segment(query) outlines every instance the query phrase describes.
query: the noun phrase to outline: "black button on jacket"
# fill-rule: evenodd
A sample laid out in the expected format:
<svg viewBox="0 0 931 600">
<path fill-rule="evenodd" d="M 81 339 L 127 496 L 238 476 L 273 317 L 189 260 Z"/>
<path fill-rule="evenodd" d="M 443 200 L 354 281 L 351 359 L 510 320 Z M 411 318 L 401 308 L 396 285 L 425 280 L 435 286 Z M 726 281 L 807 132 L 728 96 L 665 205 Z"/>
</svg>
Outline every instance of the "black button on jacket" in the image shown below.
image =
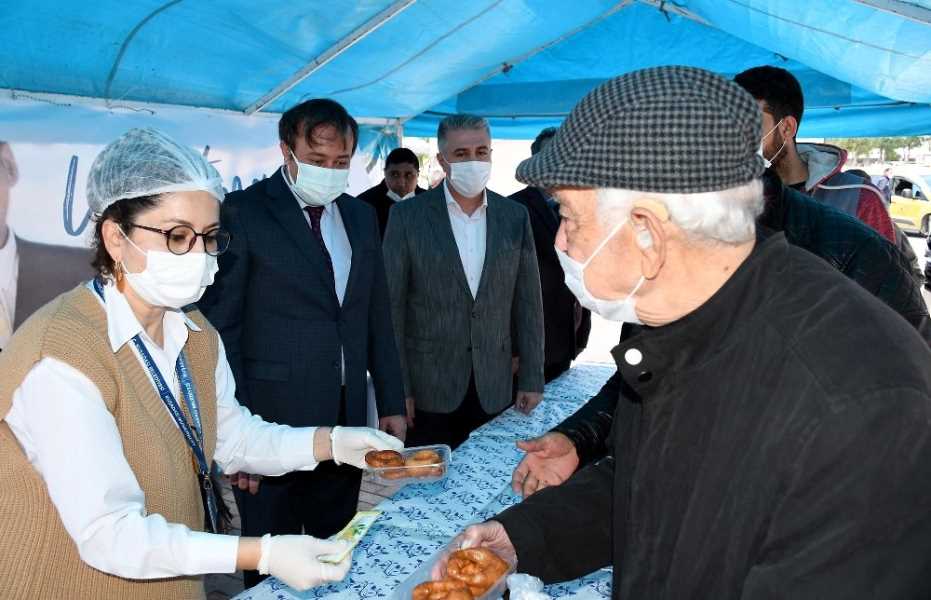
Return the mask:
<svg viewBox="0 0 931 600">
<path fill-rule="evenodd" d="M 916 330 L 887 306 L 820 259 L 787 243 L 781 233 L 761 241 L 722 289 L 695 312 L 665 327 L 644 329 L 614 349 L 620 373 L 629 387 L 616 408 L 613 455 L 583 470 L 561 486 L 542 490 L 499 516 L 518 552 L 519 569 L 551 582 L 573 579 L 607 565 L 614 565 L 614 598 L 642 600 L 656 598 L 931 598 L 931 351 Z"/>
</svg>

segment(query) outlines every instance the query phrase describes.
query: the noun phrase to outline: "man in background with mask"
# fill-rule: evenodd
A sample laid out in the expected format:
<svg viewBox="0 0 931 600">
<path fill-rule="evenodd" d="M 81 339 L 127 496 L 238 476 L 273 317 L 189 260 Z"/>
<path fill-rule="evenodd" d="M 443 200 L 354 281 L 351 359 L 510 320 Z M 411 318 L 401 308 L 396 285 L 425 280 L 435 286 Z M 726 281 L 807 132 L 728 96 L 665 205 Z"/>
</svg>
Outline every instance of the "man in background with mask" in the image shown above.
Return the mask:
<svg viewBox="0 0 931 600">
<path fill-rule="evenodd" d="M 438 129 L 438 159 L 447 177 L 441 185 L 393 207 L 383 244 L 397 344 L 400 352 L 410 430 L 409 445 L 444 443 L 456 447 L 468 438 L 469 433 L 505 409 L 512 401 L 512 347 L 520 358 L 515 406 L 528 415 L 543 398 L 543 317 L 539 275 L 528 214 L 523 207 L 485 188 L 491 171 L 491 136 L 485 119 L 465 114 L 444 118 Z"/>
<path fill-rule="evenodd" d="M 796 138 L 804 110 L 803 92 L 797 79 L 787 70 L 769 65 L 749 69 L 737 75 L 733 80 L 756 99 L 763 113 L 762 136 L 760 150 L 767 168 L 772 167 L 779 175 L 783 183 L 860 220 L 876 230 L 892 243 L 898 242 L 882 193 L 870 181 L 852 173 L 842 171 L 847 157 L 846 150 L 826 144 L 797 143 Z"/>
<path fill-rule="evenodd" d="M 388 155 L 385 161 L 384 178 L 381 183 L 363 192 L 357 196 L 359 200 L 365 201 L 375 209 L 378 217 L 380 233 L 383 238 L 386 229 L 391 208 L 397 203 L 426 191 L 417 185 L 420 166 L 416 154 L 407 148 L 395 148 Z"/>
<path fill-rule="evenodd" d="M 613 566 L 612 598 L 919 598 L 930 594 L 928 540 L 931 534 L 931 375 L 927 368 L 931 352 L 919 334 L 894 311 L 819 258 L 787 243 L 784 234 L 758 232 L 755 223 L 763 209 L 762 160 L 757 154 L 761 117 L 753 98 L 733 83 L 713 73 L 688 67 L 661 67 L 634 72 L 597 87 L 575 107 L 549 146 L 517 168 L 519 181 L 555 190 L 563 220 L 557 241 L 568 283 L 584 305 L 608 318 L 647 325 L 611 351 L 629 391 L 618 399 L 612 454 L 556 487 L 545 488 L 487 522 L 467 529 L 457 542 L 463 546 L 486 545 L 548 583 L 573 579 L 609 565 Z"/>
<path fill-rule="evenodd" d="M 540 274 L 544 313 L 545 353 L 544 374 L 547 383 L 569 369 L 572 361 L 586 347 L 591 327 L 591 315 L 589 310 L 583 309 L 564 281 L 564 274 L 554 248 L 556 234 L 559 226 L 558 204 L 545 190 L 532 186 L 528 186 L 508 197 L 527 208 L 531 224 Z M 531 152 L 534 156 L 551 141 L 556 132 L 556 128 L 547 128 L 540 133 L 531 145 Z"/>
<path fill-rule="evenodd" d="M 760 151 L 766 165 L 778 174 L 784 184 L 861 221 L 878 232 L 895 245 L 912 264 L 913 277 L 919 285 L 923 283 L 922 270 L 905 233 L 892 221 L 888 211 L 889 200 L 873 183 L 870 178 L 850 170 L 842 171 L 848 154 L 844 149 L 827 144 L 797 143 L 796 136 L 804 111 L 803 91 L 797 79 L 787 70 L 769 65 L 749 69 L 735 76 L 734 81 L 754 96 L 763 111 L 763 125 Z"/>
<path fill-rule="evenodd" d="M 346 193 L 350 160 L 356 148 L 359 126 L 340 104 L 324 98 L 302 102 L 283 114 L 278 125 L 283 165 L 273 176 L 227 196 L 221 208 L 222 226 L 232 234 L 230 249 L 219 258 L 220 273 L 198 305 L 222 336 L 235 378 L 239 402 L 268 421 L 295 426 L 366 425 L 366 370 L 373 375 L 381 429 L 403 439 L 406 431 L 400 370 L 391 323 L 390 306 L 375 211 Z M 334 464 L 328 468 L 261 479 L 243 473 L 234 479 L 243 535 L 306 533 L 323 539 L 337 532 L 355 515 L 362 473 L 348 466 Z M 247 589 L 262 580 L 255 571 L 244 573 Z"/>
</svg>

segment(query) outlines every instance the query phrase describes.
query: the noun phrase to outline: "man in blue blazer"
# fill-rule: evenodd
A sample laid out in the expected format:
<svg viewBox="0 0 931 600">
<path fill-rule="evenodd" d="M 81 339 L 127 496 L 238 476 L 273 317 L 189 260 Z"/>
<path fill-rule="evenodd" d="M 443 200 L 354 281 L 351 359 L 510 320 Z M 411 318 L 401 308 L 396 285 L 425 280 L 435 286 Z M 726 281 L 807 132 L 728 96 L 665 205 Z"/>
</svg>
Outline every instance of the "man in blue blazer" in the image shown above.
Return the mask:
<svg viewBox="0 0 931 600">
<path fill-rule="evenodd" d="M 358 125 L 340 104 L 330 100 L 314 98 L 284 112 L 278 127 L 284 166 L 271 177 L 226 197 L 221 210 L 222 225 L 233 234 L 229 251 L 220 257 L 218 276 L 199 306 L 221 334 L 236 381 L 239 402 L 266 420 L 293 426 L 361 426 L 366 424 L 366 372 L 372 373 L 382 429 L 403 439 L 406 432 L 401 371 L 393 332 L 390 303 L 375 210 L 345 193 L 350 160 L 358 141 Z M 244 537 L 305 532 L 324 539 L 340 530 L 356 512 L 361 476 L 354 467 L 324 463 L 313 470 L 262 479 L 239 474 L 237 496 Z M 245 573 L 245 585 L 250 588 L 262 579 L 255 571 Z"/>
</svg>

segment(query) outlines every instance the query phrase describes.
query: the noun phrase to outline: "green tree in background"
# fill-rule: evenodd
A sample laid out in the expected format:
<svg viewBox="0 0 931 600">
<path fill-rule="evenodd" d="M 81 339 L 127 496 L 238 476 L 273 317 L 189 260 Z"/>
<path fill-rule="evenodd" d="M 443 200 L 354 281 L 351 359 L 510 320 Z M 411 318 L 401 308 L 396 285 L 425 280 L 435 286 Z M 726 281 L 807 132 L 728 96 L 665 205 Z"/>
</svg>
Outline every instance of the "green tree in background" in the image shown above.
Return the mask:
<svg viewBox="0 0 931 600">
<path fill-rule="evenodd" d="M 879 147 L 877 140 L 880 138 L 839 138 L 835 139 L 830 139 L 826 140 L 827 143 L 844 148 L 855 162 L 859 162 L 863 159 L 868 158 L 871 151 Z"/>
<path fill-rule="evenodd" d="M 920 146 L 924 142 L 924 138 L 917 136 L 910 136 L 902 138 L 902 147 L 906 147 L 906 152 L 905 159 L 906 161 L 910 160 L 910 153 L 912 149 Z"/>
<path fill-rule="evenodd" d="M 418 181 L 418 185 L 426 189 L 430 189 L 430 168 L 433 157 L 430 153 L 418 153 L 417 155 L 420 166 Z"/>
<path fill-rule="evenodd" d="M 880 150 L 882 162 L 887 162 L 900 160 L 897 149 L 904 145 L 901 141 L 905 138 L 891 137 L 879 138 L 878 146 Z"/>
<path fill-rule="evenodd" d="M 898 136 L 900 137 L 844 138 L 826 139 L 827 143 L 846 149 L 853 162 L 861 162 L 869 158 L 872 150 L 879 150 L 880 154 L 879 161 L 884 162 L 889 162 L 902 160 L 911 161 L 911 150 L 919 147 L 930 140 L 930 136 Z M 901 157 L 898 151 L 905 148 L 905 156 Z"/>
</svg>

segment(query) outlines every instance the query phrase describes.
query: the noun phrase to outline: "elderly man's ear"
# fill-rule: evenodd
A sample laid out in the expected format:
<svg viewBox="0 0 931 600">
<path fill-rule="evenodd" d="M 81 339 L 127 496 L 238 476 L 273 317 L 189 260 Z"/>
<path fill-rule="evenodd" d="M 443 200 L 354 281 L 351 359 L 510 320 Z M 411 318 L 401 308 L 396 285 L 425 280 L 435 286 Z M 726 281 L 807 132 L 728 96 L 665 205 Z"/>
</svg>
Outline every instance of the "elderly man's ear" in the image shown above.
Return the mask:
<svg viewBox="0 0 931 600">
<path fill-rule="evenodd" d="M 635 208 L 631 213 L 631 219 L 634 230 L 635 241 L 641 253 L 641 271 L 644 277 L 649 280 L 654 279 L 665 261 L 666 243 L 666 237 L 661 218 L 656 216 L 653 212 L 647 209 Z"/>
<path fill-rule="evenodd" d="M 653 245 L 653 238 L 649 231 L 646 228 L 637 230 L 636 237 L 638 246 L 643 250 L 649 250 Z"/>
</svg>

